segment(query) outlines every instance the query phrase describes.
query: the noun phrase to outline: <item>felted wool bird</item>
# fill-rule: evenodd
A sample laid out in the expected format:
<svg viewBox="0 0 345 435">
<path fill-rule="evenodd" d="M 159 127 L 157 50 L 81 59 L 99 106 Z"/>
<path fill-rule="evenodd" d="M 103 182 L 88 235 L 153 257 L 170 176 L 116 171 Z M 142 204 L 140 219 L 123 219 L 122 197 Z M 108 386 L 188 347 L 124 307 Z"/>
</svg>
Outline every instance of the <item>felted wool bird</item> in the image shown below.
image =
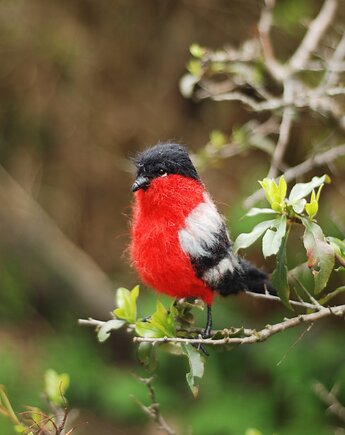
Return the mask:
<svg viewBox="0 0 345 435">
<path fill-rule="evenodd" d="M 202 299 L 207 305 L 207 324 L 202 337 L 209 337 L 212 329 L 212 319 L 211 306 L 216 292 L 225 296 L 245 290 L 262 293 L 267 289 L 273 291 L 266 274 L 233 252 L 231 241 L 225 223 L 200 178 L 185 148 L 176 143 L 161 143 L 139 154 L 135 160 L 137 175 L 133 185 L 134 201 L 130 251 L 133 264 L 142 280 L 159 292 L 178 298 L 194 297 Z"/>
</svg>

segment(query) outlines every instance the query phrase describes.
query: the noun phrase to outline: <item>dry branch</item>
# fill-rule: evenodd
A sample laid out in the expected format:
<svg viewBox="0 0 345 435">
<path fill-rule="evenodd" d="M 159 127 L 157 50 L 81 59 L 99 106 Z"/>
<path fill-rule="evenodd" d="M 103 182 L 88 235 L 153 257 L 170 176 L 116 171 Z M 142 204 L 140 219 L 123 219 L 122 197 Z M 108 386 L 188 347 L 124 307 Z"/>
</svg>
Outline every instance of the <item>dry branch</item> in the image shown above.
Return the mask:
<svg viewBox="0 0 345 435">
<path fill-rule="evenodd" d="M 264 341 L 276 334 L 304 323 L 312 323 L 327 317 L 334 315 L 342 318 L 345 314 L 345 305 L 341 305 L 335 307 L 325 308 L 321 309 L 317 312 L 309 314 L 302 314 L 292 318 L 287 319 L 282 322 L 272 325 L 267 326 L 261 330 L 254 333 L 253 335 L 245 337 L 227 337 L 218 340 L 214 340 L 211 338 L 205 339 L 201 338 L 184 338 L 170 337 L 156 338 L 134 337 L 133 342 L 150 342 L 154 344 L 163 343 L 183 343 L 219 346 L 230 344 L 238 345 L 251 344 Z"/>
</svg>

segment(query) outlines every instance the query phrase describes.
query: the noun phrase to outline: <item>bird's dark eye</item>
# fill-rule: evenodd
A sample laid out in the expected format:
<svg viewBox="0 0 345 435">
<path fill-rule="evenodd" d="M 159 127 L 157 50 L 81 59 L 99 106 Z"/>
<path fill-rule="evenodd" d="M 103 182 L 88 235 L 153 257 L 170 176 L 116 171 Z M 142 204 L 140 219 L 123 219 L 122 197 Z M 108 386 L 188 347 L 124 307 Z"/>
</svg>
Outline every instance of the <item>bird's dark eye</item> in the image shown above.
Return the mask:
<svg viewBox="0 0 345 435">
<path fill-rule="evenodd" d="M 167 175 L 166 171 L 162 168 L 158 170 L 158 174 L 162 176 Z"/>
</svg>

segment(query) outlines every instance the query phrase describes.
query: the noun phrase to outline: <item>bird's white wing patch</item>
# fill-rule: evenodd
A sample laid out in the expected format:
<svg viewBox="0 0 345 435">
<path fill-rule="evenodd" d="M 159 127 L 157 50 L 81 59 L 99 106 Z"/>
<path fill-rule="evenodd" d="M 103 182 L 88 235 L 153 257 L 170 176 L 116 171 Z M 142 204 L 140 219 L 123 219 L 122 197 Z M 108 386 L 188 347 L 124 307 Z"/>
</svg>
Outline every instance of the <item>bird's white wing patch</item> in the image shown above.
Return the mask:
<svg viewBox="0 0 345 435">
<path fill-rule="evenodd" d="M 193 257 L 209 256 L 209 249 L 213 247 L 217 242 L 217 235 L 221 229 L 223 224 L 223 221 L 214 204 L 207 194 L 204 194 L 204 200 L 206 201 L 201 203 L 192 210 L 186 219 L 184 228 L 180 229 L 178 234 L 181 247 L 185 253 Z"/>
<path fill-rule="evenodd" d="M 210 284 L 215 284 L 221 280 L 224 275 L 228 272 L 233 273 L 237 269 L 241 269 L 237 259 L 230 252 L 229 255 L 221 260 L 217 265 L 209 269 L 203 274 L 202 279 Z"/>
</svg>

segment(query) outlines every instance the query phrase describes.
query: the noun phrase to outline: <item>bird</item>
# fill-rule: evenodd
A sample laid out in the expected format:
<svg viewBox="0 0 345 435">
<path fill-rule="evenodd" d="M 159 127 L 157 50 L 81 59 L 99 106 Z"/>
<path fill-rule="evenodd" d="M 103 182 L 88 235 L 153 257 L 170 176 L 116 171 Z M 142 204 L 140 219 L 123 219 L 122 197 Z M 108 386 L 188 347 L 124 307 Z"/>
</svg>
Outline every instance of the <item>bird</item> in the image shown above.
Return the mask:
<svg viewBox="0 0 345 435">
<path fill-rule="evenodd" d="M 132 263 L 142 281 L 160 293 L 166 294 L 177 299 L 186 298 L 201 298 L 207 306 L 207 322 L 202 337 L 207 338 L 211 336 L 212 328 L 212 304 L 216 293 L 225 296 L 245 291 L 259 293 L 275 293 L 267 274 L 234 252 L 232 241 L 223 218 L 205 187 L 185 147 L 178 143 L 159 143 L 139 153 L 134 159 L 136 177 L 132 187 L 134 195 L 131 229 L 130 255 Z"/>
</svg>

